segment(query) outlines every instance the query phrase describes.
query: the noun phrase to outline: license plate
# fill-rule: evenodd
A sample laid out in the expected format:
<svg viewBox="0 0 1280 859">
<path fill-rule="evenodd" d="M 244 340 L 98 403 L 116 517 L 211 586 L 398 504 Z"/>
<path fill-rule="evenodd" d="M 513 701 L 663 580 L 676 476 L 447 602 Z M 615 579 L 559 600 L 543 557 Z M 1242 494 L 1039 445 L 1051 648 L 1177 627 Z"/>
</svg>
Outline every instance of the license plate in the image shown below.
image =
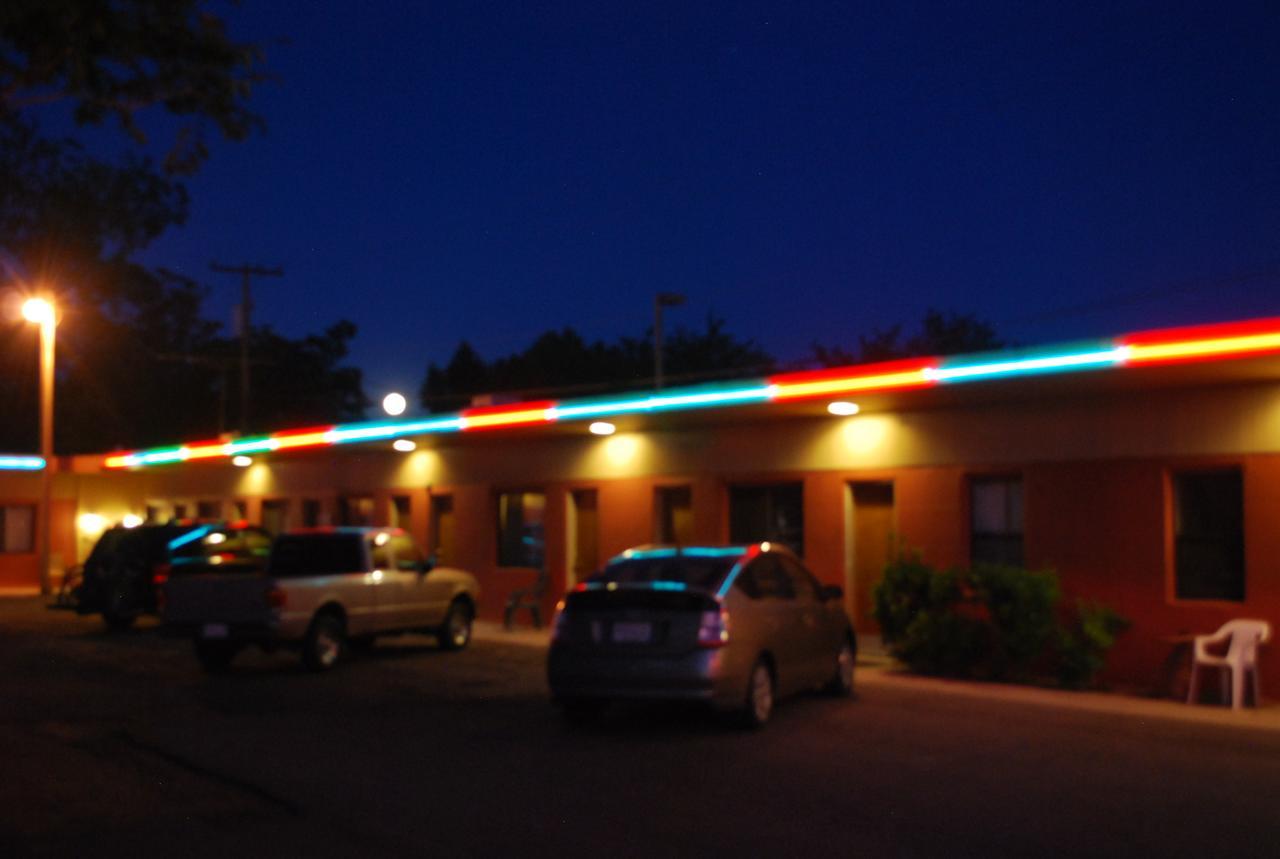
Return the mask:
<svg viewBox="0 0 1280 859">
<path fill-rule="evenodd" d="M 652 637 L 652 625 L 648 622 L 615 622 L 612 627 L 612 639 L 614 643 L 648 643 Z"/>
<path fill-rule="evenodd" d="M 208 639 L 214 639 L 227 638 L 229 631 L 227 624 L 205 624 L 202 628 L 202 637 Z"/>
</svg>

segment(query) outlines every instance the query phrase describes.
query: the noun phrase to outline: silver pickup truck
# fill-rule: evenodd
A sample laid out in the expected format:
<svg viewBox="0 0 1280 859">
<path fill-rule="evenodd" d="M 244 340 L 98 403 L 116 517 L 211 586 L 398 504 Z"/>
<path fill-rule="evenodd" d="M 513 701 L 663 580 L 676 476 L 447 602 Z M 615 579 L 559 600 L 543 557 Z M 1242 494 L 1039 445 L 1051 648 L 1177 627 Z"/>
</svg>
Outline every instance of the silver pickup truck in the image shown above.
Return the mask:
<svg viewBox="0 0 1280 859">
<path fill-rule="evenodd" d="M 335 527 L 292 531 L 275 539 L 265 572 L 219 571 L 216 564 L 186 575 L 171 575 L 161 592 L 162 618 L 169 633 L 193 637 L 197 659 L 207 671 L 223 671 L 245 645 L 254 644 L 269 650 L 282 646 L 299 648 L 306 667 L 324 671 L 336 663 L 348 644 L 369 644 L 377 635 L 414 631 L 432 633 L 444 649 L 462 649 L 469 642 L 480 591 L 475 577 L 461 570 L 432 566 L 408 534 L 395 528 Z"/>
</svg>

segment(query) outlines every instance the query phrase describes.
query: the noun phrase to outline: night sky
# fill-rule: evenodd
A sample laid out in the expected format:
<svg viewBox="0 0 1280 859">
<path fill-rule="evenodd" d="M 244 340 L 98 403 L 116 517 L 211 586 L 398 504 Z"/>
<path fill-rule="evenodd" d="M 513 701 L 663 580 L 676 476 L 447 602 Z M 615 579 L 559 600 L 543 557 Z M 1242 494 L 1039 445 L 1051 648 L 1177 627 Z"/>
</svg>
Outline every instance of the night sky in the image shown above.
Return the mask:
<svg viewBox="0 0 1280 859">
<path fill-rule="evenodd" d="M 490 358 L 522 348 L 548 327 L 573 326 L 590 339 L 644 334 L 656 290 L 683 292 L 689 305 L 668 311 L 669 324 L 700 325 L 709 310 L 786 361 L 807 356 L 811 341 L 855 346 L 857 334 L 902 320 L 914 324 L 929 306 L 971 312 L 992 321 L 1005 338 L 1025 344 L 1280 312 L 1280 6 L 1274 3 L 1013 3 L 1005 4 L 478 2 L 246 3 L 227 13 L 234 36 L 267 44 L 269 68 L 280 77 L 252 99 L 269 131 L 245 144 L 222 144 L 192 184 L 192 218 L 151 247 L 145 261 L 185 271 L 211 286 L 210 312 L 229 321 L 238 281 L 208 273 L 209 260 L 282 265 L 287 275 L 257 288 L 255 319 L 297 336 L 349 317 L 361 328 L 351 360 L 366 370 L 366 391 L 376 399 L 392 387 L 415 393 L 430 359 L 443 363 L 463 337 Z"/>
</svg>

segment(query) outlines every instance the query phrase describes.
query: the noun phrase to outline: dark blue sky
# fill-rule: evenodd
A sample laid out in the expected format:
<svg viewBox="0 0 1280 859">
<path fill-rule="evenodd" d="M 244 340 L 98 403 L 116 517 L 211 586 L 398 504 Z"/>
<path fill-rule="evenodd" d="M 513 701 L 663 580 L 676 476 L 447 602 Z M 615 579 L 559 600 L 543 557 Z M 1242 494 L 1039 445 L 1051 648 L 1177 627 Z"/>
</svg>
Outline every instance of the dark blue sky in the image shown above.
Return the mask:
<svg viewBox="0 0 1280 859">
<path fill-rule="evenodd" d="M 247 3 L 229 15 L 236 36 L 268 43 L 269 66 L 280 78 L 253 98 L 270 130 L 249 143 L 220 145 L 192 185 L 192 218 L 155 244 L 146 257 L 214 284 L 210 310 L 228 320 L 236 282 L 207 273 L 210 259 L 282 265 L 288 275 L 258 288 L 256 318 L 295 336 L 349 317 L 361 328 L 353 355 L 375 399 L 392 387 L 415 392 L 429 360 L 444 361 L 464 337 L 489 357 L 520 349 L 546 328 L 571 325 L 591 339 L 643 334 L 655 291 L 683 291 L 690 304 L 668 312 L 671 324 L 699 324 L 710 310 L 784 360 L 803 357 L 811 342 L 855 344 L 857 334 L 898 321 L 914 322 L 931 306 L 983 315 L 1009 339 L 1027 343 L 1280 312 L 1280 7 L 1273 3 L 1013 3 L 1005 4 L 478 2 Z"/>
</svg>

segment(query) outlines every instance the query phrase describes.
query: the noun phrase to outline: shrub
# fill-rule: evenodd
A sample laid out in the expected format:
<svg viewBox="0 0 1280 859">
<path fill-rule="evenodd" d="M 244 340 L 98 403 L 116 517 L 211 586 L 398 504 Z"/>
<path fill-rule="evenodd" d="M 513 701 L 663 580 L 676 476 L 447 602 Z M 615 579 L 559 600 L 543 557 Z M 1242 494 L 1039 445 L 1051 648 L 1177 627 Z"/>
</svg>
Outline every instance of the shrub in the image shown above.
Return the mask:
<svg viewBox="0 0 1280 859">
<path fill-rule="evenodd" d="M 1074 618 L 1057 630 L 1056 641 L 1057 669 L 1059 684 L 1071 688 L 1092 687 L 1105 663 L 1106 656 L 1119 634 L 1130 626 L 1130 622 L 1109 607 L 1077 601 Z"/>
<path fill-rule="evenodd" d="M 989 622 L 988 642 L 983 667 L 989 676 L 999 679 L 1024 676 L 1052 641 L 1055 630 L 1055 610 L 1060 594 L 1057 576 L 1049 571 L 1037 572 L 1010 566 L 979 565 L 969 572 L 969 582 L 976 601 L 985 608 Z"/>
<path fill-rule="evenodd" d="M 1076 614 L 1065 627 L 1056 622 L 1060 592 L 1056 573 L 1004 566 L 979 565 L 970 570 L 935 571 L 916 556 L 903 555 L 888 563 L 883 579 L 874 590 L 874 614 L 881 627 L 883 641 L 894 656 L 918 673 L 1024 680 L 1037 670 L 1047 670 L 1052 656 L 1062 685 L 1079 686 L 1092 683 L 1117 635 L 1128 624 L 1114 612 L 1102 606 L 1077 606 Z"/>
</svg>

